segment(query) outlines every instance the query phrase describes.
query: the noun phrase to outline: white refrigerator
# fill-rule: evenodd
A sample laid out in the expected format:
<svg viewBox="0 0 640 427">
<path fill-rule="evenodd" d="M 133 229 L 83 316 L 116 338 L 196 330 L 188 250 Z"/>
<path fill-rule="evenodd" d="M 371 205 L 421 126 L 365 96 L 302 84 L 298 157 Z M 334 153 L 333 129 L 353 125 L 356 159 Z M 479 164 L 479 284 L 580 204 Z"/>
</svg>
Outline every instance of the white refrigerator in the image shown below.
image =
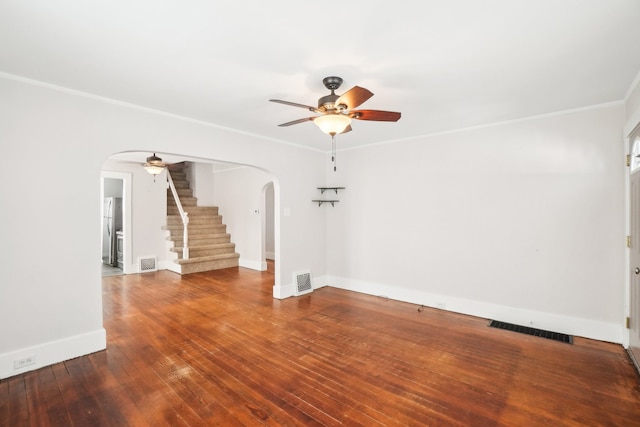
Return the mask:
<svg viewBox="0 0 640 427">
<path fill-rule="evenodd" d="M 122 198 L 109 197 L 104 199 L 103 210 L 102 237 L 102 259 L 104 264 L 118 267 L 116 250 L 117 252 L 116 232 L 121 231 L 122 229 Z"/>
</svg>

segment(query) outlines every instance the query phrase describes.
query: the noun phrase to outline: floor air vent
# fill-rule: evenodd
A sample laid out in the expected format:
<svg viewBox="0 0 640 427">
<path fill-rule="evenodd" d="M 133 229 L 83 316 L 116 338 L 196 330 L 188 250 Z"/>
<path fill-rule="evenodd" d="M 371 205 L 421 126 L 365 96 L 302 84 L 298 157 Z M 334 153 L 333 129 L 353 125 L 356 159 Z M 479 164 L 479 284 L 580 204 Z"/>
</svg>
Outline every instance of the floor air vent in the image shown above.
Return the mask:
<svg viewBox="0 0 640 427">
<path fill-rule="evenodd" d="M 295 286 L 295 296 L 303 295 L 309 293 L 313 291 L 311 280 L 311 275 L 310 271 L 304 271 L 302 272 L 298 272 L 293 274 L 293 279 Z"/>
<path fill-rule="evenodd" d="M 157 271 L 157 261 L 156 257 L 142 257 L 138 258 L 138 268 L 140 273 L 148 272 Z"/>
<path fill-rule="evenodd" d="M 488 326 L 500 329 L 509 330 L 515 332 L 541 337 L 549 339 L 566 343 L 573 344 L 573 336 L 555 332 L 554 332 L 528 327 L 492 320 L 491 320 Z"/>
</svg>

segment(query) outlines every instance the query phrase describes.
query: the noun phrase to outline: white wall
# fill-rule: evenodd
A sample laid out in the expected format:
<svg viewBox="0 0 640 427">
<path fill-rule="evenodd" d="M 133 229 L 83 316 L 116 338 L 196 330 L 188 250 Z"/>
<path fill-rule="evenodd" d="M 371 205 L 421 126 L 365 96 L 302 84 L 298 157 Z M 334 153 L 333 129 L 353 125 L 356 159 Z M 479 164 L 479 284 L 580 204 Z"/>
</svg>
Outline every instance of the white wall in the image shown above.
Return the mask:
<svg viewBox="0 0 640 427">
<path fill-rule="evenodd" d="M 622 104 L 441 135 L 339 152 L 339 171 L 329 176 L 329 185 L 346 186 L 335 208 L 328 207 L 328 284 L 426 305 L 578 335 L 620 342 L 624 299 L 624 174 L 621 131 L 625 115 Z"/>
<path fill-rule="evenodd" d="M 227 232 L 231 234 L 232 241 L 236 246 L 236 252 L 240 254 L 239 265 L 261 271 L 266 269 L 265 257 L 263 245 L 263 225 L 264 219 L 262 190 L 265 185 L 273 180 L 273 176 L 255 168 L 247 167 L 238 167 L 216 171 L 214 182 L 214 204 L 219 207 L 219 212 L 223 217 L 223 222 L 227 227 Z"/>
<path fill-rule="evenodd" d="M 104 178 L 104 183 L 103 198 L 112 197 L 123 198 L 123 180 L 115 178 Z"/>
<path fill-rule="evenodd" d="M 268 183 L 264 189 L 264 232 L 265 258 L 271 260 L 275 260 L 275 246 L 274 223 L 274 188 L 273 183 Z"/>
<path fill-rule="evenodd" d="M 318 183 L 324 180 L 324 154 L 310 150 L 216 127 L 205 123 L 184 119 L 17 78 L 0 77 L 0 122 L 2 151 L 6 161 L 0 169 L 0 189 L 6 209 L 0 209 L 0 220 L 6 225 L 0 255 L 4 261 L 0 274 L 0 378 L 5 377 L 105 348 L 106 338 L 102 323 L 100 263 L 100 177 L 104 162 L 113 154 L 125 151 L 161 152 L 259 166 L 277 176 L 276 234 L 281 237 L 276 249 L 279 262 L 275 274 L 274 296 L 285 297 L 293 294 L 291 272 L 306 268 L 325 274 L 325 217 L 309 202 Z M 36 363 L 23 369 L 14 370 L 13 360 L 35 355 Z M 308 243 L 302 252 L 296 245 L 300 238 Z M 290 216 L 280 216 L 284 207 L 289 210 Z M 25 173 L 25 164 L 32 170 L 39 172 Z M 15 185 L 15 176 L 20 176 L 20 185 Z"/>
<path fill-rule="evenodd" d="M 214 206 L 214 166 L 208 163 L 194 162 L 187 162 L 188 166 L 187 170 L 190 187 L 193 191 L 193 196 L 197 198 L 199 206 Z"/>
</svg>

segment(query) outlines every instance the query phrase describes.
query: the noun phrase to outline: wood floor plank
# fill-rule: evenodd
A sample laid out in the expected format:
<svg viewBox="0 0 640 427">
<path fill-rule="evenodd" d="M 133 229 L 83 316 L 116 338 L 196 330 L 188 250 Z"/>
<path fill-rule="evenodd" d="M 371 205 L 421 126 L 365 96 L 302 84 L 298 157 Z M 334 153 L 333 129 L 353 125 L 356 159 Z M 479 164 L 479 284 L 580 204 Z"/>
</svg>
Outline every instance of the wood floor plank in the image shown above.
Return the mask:
<svg viewBox="0 0 640 427">
<path fill-rule="evenodd" d="M 8 425 L 9 419 L 9 401 L 10 397 L 9 388 L 9 379 L 0 380 L 0 425 Z"/>
<path fill-rule="evenodd" d="M 23 374 L 3 380 L 8 382 L 9 401 L 8 402 L 8 421 L 7 426 L 22 426 L 22 425 L 26 426 L 30 425 L 29 403 L 25 381 L 27 374 Z"/>
<path fill-rule="evenodd" d="M 29 407 L 29 423 L 34 426 L 41 425 L 45 425 L 49 424 L 46 409 L 36 404 L 36 402 L 43 400 L 46 394 L 42 389 L 39 379 L 38 371 L 33 371 L 25 374 L 24 375 L 25 388 L 27 392 L 27 400 Z"/>
<path fill-rule="evenodd" d="M 82 365 L 89 363 L 88 357 L 81 357 L 59 364 L 53 365 L 52 368 L 60 389 L 63 393 L 63 397 L 65 404 L 74 424 L 102 426 L 111 426 L 110 420 L 100 407 L 97 401 L 98 397 L 94 394 L 95 386 L 92 382 L 93 378 L 88 377 L 84 375 Z"/>
<path fill-rule="evenodd" d="M 304 296 L 279 301 L 272 297 L 273 263 L 267 273 L 238 268 L 181 276 L 165 271 L 134 275 L 103 278 L 103 313 L 108 342 L 108 350 L 0 381 L 0 425 L 259 426 L 548 426 L 634 426 L 640 418 L 640 390 L 638 376 L 621 346 L 578 338 L 571 345 L 487 327 L 487 320 L 447 312 L 333 288 L 322 288 Z"/>
<path fill-rule="evenodd" d="M 40 393 L 38 397 L 33 399 L 32 404 L 43 401 L 50 403 L 44 407 L 39 406 L 32 409 L 32 413 L 36 410 L 42 410 L 46 411 L 48 422 L 43 424 L 54 426 L 70 426 L 72 422 L 64 402 L 63 396 L 51 367 L 47 367 L 37 370 Z"/>
</svg>

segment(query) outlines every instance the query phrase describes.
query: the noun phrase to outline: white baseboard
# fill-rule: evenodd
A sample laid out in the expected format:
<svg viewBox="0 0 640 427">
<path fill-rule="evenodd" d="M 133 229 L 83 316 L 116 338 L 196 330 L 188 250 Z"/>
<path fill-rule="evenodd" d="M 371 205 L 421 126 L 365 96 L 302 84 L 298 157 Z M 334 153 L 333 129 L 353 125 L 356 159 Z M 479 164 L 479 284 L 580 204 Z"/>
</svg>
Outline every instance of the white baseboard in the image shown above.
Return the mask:
<svg viewBox="0 0 640 427">
<path fill-rule="evenodd" d="M 294 296 L 295 292 L 294 293 L 295 289 L 293 284 L 289 283 L 290 284 L 282 285 L 274 285 L 273 290 L 273 297 L 277 299 L 283 299 L 288 298 Z"/>
<path fill-rule="evenodd" d="M 181 274 L 180 269 L 180 265 L 173 262 L 168 261 L 166 262 L 160 262 L 159 265 L 159 270 L 163 270 L 162 269 L 174 272 L 174 273 Z"/>
<path fill-rule="evenodd" d="M 623 332 L 621 324 L 598 321 L 506 306 L 430 293 L 413 289 L 400 288 L 378 283 L 367 282 L 331 276 L 326 276 L 326 284 L 329 286 L 376 296 L 380 296 L 401 301 L 478 317 L 506 322 L 529 327 L 614 343 L 622 343 Z"/>
<path fill-rule="evenodd" d="M 8 378 L 12 376 L 39 369 L 43 367 L 106 349 L 106 332 L 103 327 L 98 330 L 34 346 L 0 354 L 0 379 Z M 32 358 L 34 363 L 15 369 L 13 361 L 25 359 L 26 358 Z"/>
<path fill-rule="evenodd" d="M 267 251 L 266 253 L 265 251 L 265 258 L 269 260 L 275 260 L 275 252 L 271 252 Z"/>
<path fill-rule="evenodd" d="M 322 275 L 324 276 L 314 276 L 312 279 L 312 285 L 314 290 L 317 289 L 327 286 L 327 276 Z"/>
<path fill-rule="evenodd" d="M 275 285 L 273 289 L 273 297 L 279 299 L 283 299 L 291 297 L 295 295 L 295 286 L 293 282 L 282 285 Z M 326 283 L 327 281 L 326 276 L 320 276 L 318 277 L 312 276 L 312 285 L 314 290 L 328 285 Z"/>
<path fill-rule="evenodd" d="M 242 267 L 247 268 L 258 271 L 266 271 L 267 269 L 267 263 L 264 261 L 257 261 L 244 259 L 240 258 L 239 261 L 239 266 Z"/>
</svg>

